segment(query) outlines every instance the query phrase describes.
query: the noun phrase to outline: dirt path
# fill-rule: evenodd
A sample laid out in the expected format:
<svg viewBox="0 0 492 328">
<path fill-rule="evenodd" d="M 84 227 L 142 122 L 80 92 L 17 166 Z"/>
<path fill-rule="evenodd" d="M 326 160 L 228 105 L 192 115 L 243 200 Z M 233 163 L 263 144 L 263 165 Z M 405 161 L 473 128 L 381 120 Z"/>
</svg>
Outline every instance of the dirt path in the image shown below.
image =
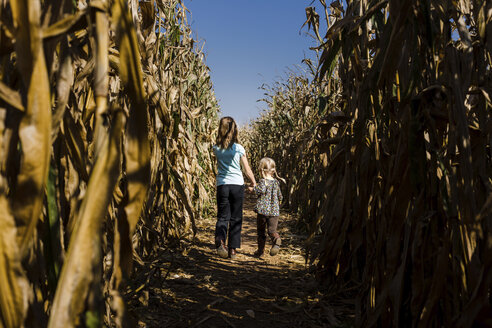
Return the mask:
<svg viewBox="0 0 492 328">
<path fill-rule="evenodd" d="M 162 256 L 150 265 L 144 282 L 139 278 L 141 286 L 134 285 L 127 296 L 130 313 L 139 327 L 326 327 L 347 326 L 338 318 L 346 316 L 347 304 L 327 298 L 326 294 L 319 293 L 320 288 L 305 265 L 302 249 L 302 236 L 294 235 L 291 230 L 295 220 L 283 212 L 279 226 L 279 230 L 283 243 L 280 253 L 275 258 L 267 254 L 260 260 L 252 255 L 256 249 L 256 215 L 253 211 L 254 200 L 247 196 L 245 202 L 242 238 L 242 245 L 235 260 L 218 258 L 213 243 L 215 219 L 211 218 L 200 222 L 197 240 L 178 253 L 163 252 Z"/>
</svg>

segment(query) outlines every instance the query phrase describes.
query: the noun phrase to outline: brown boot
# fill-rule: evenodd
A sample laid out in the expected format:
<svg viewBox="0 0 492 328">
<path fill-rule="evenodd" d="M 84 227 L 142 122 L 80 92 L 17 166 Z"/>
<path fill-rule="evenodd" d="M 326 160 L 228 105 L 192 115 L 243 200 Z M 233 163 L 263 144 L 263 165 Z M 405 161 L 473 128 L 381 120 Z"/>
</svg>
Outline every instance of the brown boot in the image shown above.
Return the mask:
<svg viewBox="0 0 492 328">
<path fill-rule="evenodd" d="M 229 250 L 228 254 L 229 258 L 234 259 L 236 258 L 236 252 L 235 248 L 229 248 Z"/>
<path fill-rule="evenodd" d="M 258 239 L 258 249 L 254 254 L 254 256 L 261 258 L 264 253 L 265 244 L 265 240 Z"/>
<path fill-rule="evenodd" d="M 274 240 L 274 244 L 270 250 L 270 255 L 273 256 L 277 255 L 279 251 L 281 243 L 281 241 L 280 237 L 278 237 Z"/>
</svg>

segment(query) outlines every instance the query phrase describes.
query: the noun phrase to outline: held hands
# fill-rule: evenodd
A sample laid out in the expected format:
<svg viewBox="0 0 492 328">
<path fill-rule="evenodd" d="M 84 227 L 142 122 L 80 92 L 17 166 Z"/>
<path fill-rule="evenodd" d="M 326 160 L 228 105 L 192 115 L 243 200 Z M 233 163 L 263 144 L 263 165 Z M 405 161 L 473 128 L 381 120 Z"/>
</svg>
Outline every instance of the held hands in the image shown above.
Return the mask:
<svg viewBox="0 0 492 328">
<path fill-rule="evenodd" d="M 254 186 L 255 188 L 256 184 L 248 184 L 247 187 L 247 191 L 250 193 L 254 193 Z"/>
</svg>

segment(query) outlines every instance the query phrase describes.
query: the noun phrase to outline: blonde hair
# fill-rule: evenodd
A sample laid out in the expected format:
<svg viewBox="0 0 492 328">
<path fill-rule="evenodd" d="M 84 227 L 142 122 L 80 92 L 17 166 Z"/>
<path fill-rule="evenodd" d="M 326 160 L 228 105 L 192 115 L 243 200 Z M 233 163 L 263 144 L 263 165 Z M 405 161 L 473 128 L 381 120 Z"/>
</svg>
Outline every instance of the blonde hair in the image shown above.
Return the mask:
<svg viewBox="0 0 492 328">
<path fill-rule="evenodd" d="M 276 170 L 276 165 L 274 160 L 268 157 L 265 157 L 260 160 L 258 169 L 262 178 L 265 178 L 267 174 L 273 176 L 277 179 L 282 181 L 282 182 L 286 183 L 285 179 L 281 178 L 278 174 Z"/>
<path fill-rule="evenodd" d="M 216 145 L 223 149 L 227 149 L 231 147 L 234 143 L 238 143 L 238 131 L 236 123 L 232 117 L 229 116 L 221 118 L 219 125 L 218 132 L 216 140 Z"/>
</svg>

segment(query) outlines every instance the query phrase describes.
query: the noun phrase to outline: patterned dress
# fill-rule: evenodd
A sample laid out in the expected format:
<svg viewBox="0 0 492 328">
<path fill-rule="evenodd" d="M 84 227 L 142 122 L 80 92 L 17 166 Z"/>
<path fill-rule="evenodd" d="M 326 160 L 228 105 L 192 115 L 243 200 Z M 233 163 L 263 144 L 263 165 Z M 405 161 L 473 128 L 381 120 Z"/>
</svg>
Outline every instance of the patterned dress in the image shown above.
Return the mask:
<svg viewBox="0 0 492 328">
<path fill-rule="evenodd" d="M 280 204 L 283 198 L 281 193 L 279 181 L 275 179 L 271 180 L 261 179 L 254 189 L 254 191 L 257 197 L 257 202 L 255 206 L 255 212 L 262 215 L 269 216 L 279 216 L 280 212 Z"/>
</svg>

